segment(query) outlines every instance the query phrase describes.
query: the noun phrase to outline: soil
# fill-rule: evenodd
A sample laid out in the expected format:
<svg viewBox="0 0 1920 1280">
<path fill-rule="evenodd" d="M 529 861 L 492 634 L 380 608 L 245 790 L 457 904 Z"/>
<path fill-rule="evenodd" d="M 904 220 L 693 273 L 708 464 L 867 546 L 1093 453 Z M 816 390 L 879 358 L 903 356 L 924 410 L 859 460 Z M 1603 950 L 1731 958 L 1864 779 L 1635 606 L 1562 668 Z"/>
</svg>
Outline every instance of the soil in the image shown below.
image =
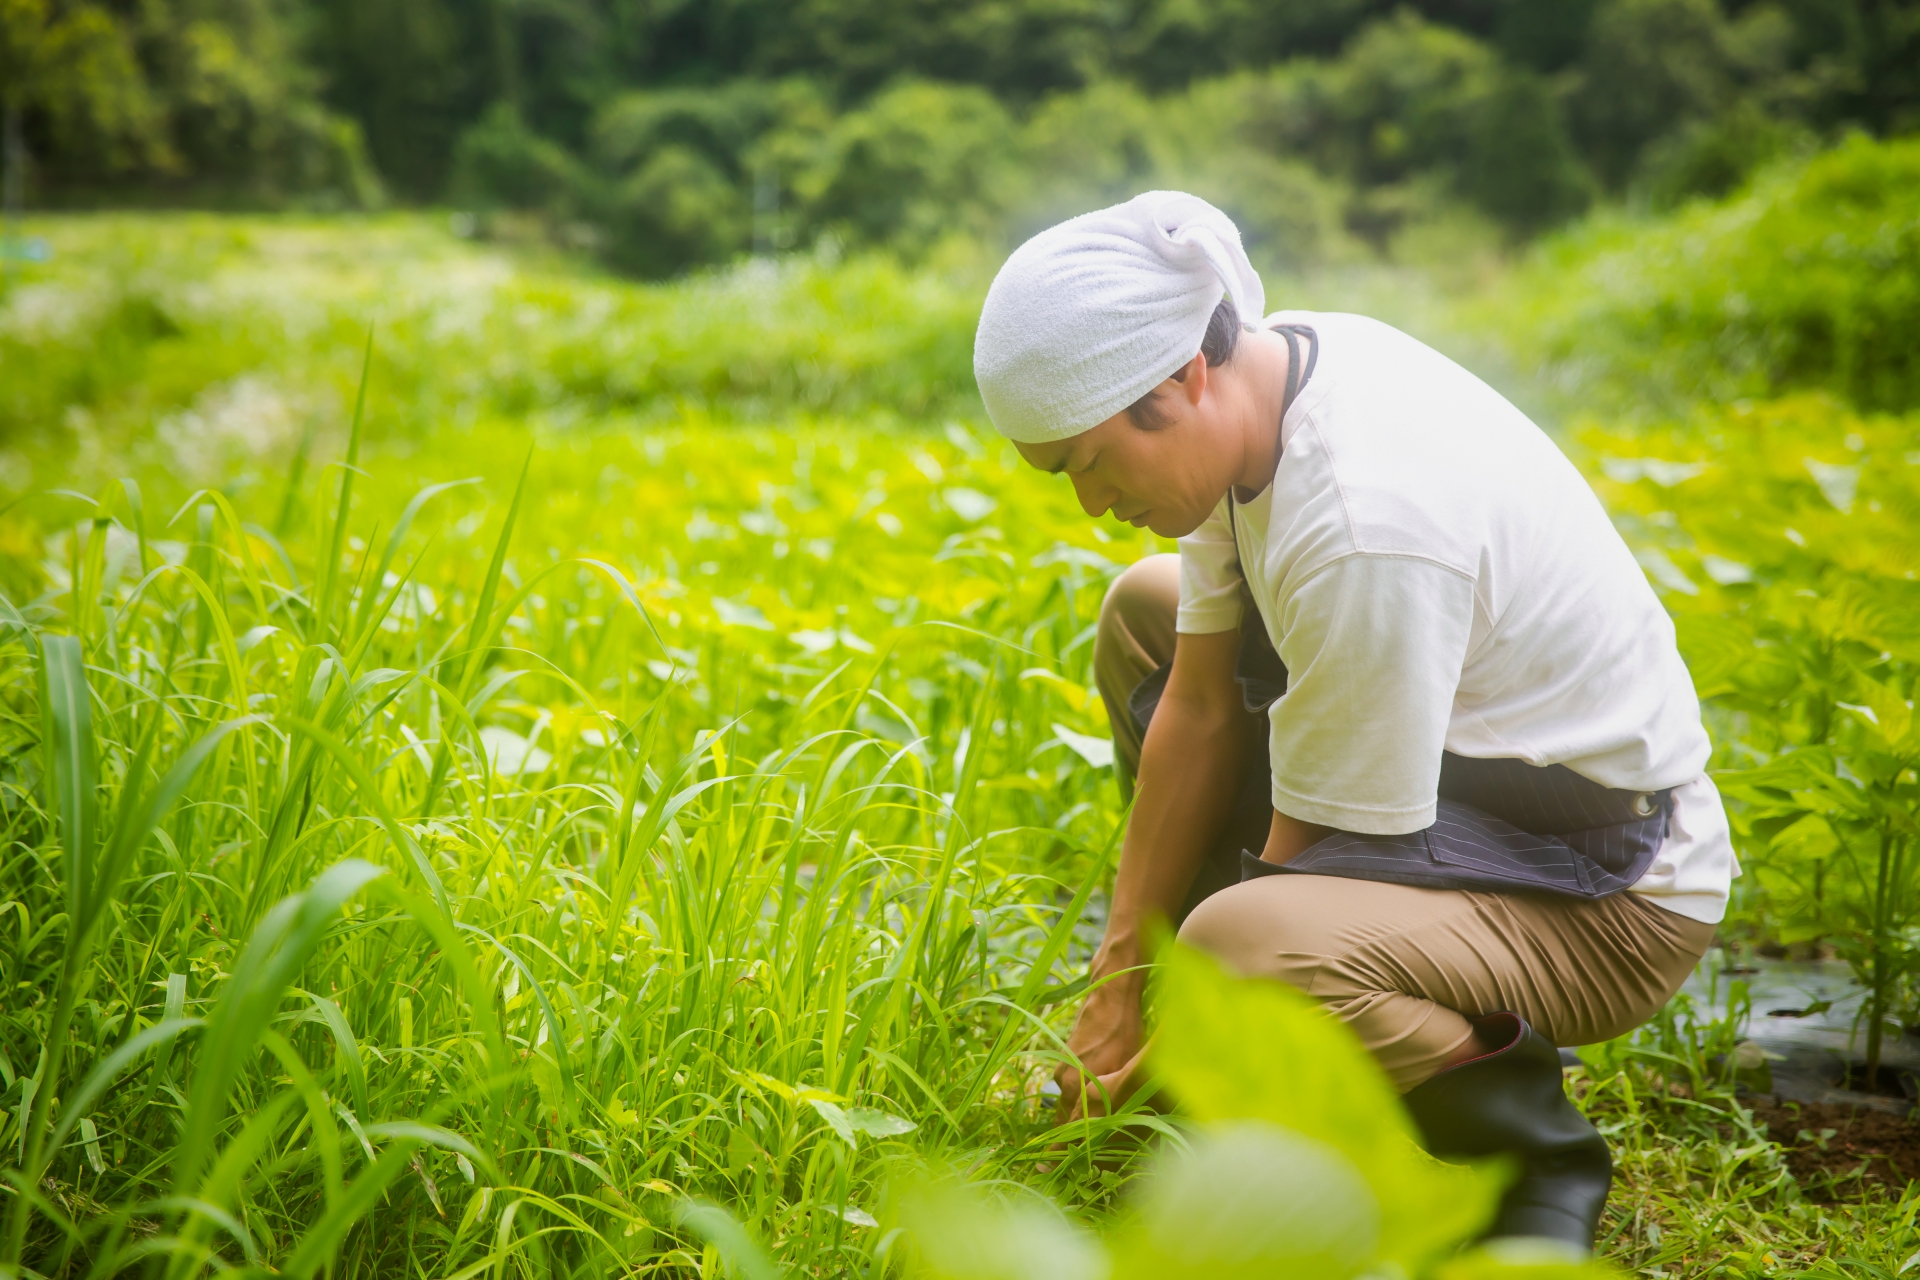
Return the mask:
<svg viewBox="0 0 1920 1280">
<path fill-rule="evenodd" d="M 1920 1179 L 1920 1124 L 1911 1118 L 1842 1104 L 1784 1101 L 1774 1098 L 1755 1098 L 1748 1101 L 1755 1117 L 1784 1150 L 1789 1168 L 1810 1200 L 1850 1199 L 1862 1182 L 1881 1184 L 1897 1197 L 1911 1179 Z"/>
<path fill-rule="evenodd" d="M 1874 1095 L 1911 1101 L 1920 1096 L 1920 1079 L 1913 1070 L 1882 1065 L 1874 1076 L 1870 1078 L 1863 1063 L 1850 1064 L 1842 1083 L 1845 1088 Z"/>
</svg>

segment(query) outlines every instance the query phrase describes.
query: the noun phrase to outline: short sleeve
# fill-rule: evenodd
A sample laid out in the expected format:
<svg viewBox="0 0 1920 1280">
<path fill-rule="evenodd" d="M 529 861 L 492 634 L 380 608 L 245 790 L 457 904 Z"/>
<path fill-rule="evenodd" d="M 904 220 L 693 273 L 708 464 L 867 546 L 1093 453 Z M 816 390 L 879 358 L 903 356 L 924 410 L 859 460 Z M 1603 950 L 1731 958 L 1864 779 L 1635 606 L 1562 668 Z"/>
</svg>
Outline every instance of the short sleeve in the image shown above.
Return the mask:
<svg viewBox="0 0 1920 1280">
<path fill-rule="evenodd" d="M 1178 540 L 1180 563 L 1180 585 L 1176 632 L 1188 634 L 1207 634 L 1234 630 L 1240 626 L 1243 611 L 1242 574 L 1232 528 L 1224 499 L 1197 529 Z"/>
<path fill-rule="evenodd" d="M 1288 690 L 1269 710 L 1274 808 L 1299 820 L 1366 834 L 1407 834 L 1434 822 L 1440 766 L 1473 622 L 1474 590 L 1471 580 L 1434 562 L 1412 557 L 1358 554 L 1335 561 L 1302 584 L 1284 602 L 1278 651 L 1289 672 Z"/>
</svg>

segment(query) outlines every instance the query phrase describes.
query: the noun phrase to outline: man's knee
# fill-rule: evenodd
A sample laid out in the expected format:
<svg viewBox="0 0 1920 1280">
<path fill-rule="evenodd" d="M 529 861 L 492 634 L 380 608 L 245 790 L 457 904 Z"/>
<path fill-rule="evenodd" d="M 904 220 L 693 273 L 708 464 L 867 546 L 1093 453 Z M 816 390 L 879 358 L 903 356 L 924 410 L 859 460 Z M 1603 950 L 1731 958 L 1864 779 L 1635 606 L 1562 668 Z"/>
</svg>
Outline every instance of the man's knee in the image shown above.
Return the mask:
<svg viewBox="0 0 1920 1280">
<path fill-rule="evenodd" d="M 1254 880 L 1224 889 L 1202 900 L 1189 914 L 1178 932 L 1179 941 L 1211 955 L 1235 973 L 1288 980 L 1281 957 L 1298 949 L 1293 940 L 1299 931 L 1294 899 L 1280 877 Z"/>
<path fill-rule="evenodd" d="M 1169 629 L 1178 601 L 1178 556 L 1169 554 L 1149 556 L 1129 566 L 1111 583 L 1102 603 L 1095 644 L 1111 643 L 1121 635 Z"/>
</svg>

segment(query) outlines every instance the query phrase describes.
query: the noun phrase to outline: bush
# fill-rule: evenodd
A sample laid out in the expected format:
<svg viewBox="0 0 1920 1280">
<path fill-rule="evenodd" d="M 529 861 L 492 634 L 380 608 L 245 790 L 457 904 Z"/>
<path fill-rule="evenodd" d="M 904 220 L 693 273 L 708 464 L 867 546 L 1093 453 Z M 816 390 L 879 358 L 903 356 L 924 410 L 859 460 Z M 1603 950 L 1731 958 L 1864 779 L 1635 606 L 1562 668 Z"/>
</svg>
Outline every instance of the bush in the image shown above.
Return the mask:
<svg viewBox="0 0 1920 1280">
<path fill-rule="evenodd" d="M 1877 142 L 1858 136 L 1827 153 L 1770 168 L 1729 201 L 1694 204 L 1669 221 L 1617 216 L 1587 224 L 1544 247 L 1511 312 L 1516 343 L 1557 364 L 1575 393 L 1630 398 L 1649 395 L 1657 408 L 1676 413 L 1694 399 L 1773 395 L 1794 388 L 1824 388 L 1867 409 L 1893 409 L 1920 403 L 1920 270 L 1920 140 Z"/>
<path fill-rule="evenodd" d="M 573 156 L 561 146 L 534 133 L 514 106 L 504 102 L 495 104 L 481 121 L 463 133 L 454 150 L 453 195 L 463 202 L 493 207 L 566 209 L 579 203 L 586 176 Z"/>
<path fill-rule="evenodd" d="M 841 234 L 852 244 L 892 246 L 910 253 L 923 252 L 948 232 L 991 234 L 1007 204 L 1016 133 L 1009 113 L 983 89 L 926 82 L 905 82 L 880 93 L 869 105 L 842 118 L 827 136 L 825 165 L 819 176 L 803 176 L 802 198 L 812 225 Z"/>
</svg>

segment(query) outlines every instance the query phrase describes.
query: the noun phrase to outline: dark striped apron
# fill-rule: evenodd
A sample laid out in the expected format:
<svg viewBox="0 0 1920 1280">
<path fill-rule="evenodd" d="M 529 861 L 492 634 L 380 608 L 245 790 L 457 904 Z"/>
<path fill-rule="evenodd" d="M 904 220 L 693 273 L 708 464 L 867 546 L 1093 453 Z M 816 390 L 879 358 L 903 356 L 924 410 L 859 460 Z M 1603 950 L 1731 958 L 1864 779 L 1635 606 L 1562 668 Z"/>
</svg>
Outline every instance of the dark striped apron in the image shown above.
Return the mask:
<svg viewBox="0 0 1920 1280">
<path fill-rule="evenodd" d="M 1667 836 L 1672 805 L 1672 790 L 1640 792 L 1608 788 L 1558 764 L 1536 766 L 1521 760 L 1472 758 L 1443 751 L 1434 824 L 1405 836 L 1336 832 L 1283 864 L 1268 863 L 1246 848 L 1239 849 L 1238 880 L 1276 874 L 1318 874 L 1444 889 L 1544 893 L 1597 899 L 1626 889 L 1643 875 Z M 1246 601 L 1235 673 L 1248 712 L 1263 715 L 1287 689 L 1287 671 L 1272 645 L 1259 611 Z M 1264 734 L 1236 799 L 1237 829 L 1250 834 L 1247 816 L 1270 810 L 1270 763 Z M 1310 377 L 1317 358 L 1317 335 L 1304 326 L 1279 326 L 1292 351 L 1286 406 Z M 1171 672 L 1171 662 L 1149 675 L 1130 695 L 1129 709 L 1144 734 Z M 1299 342 L 1303 337 L 1310 345 L 1309 358 L 1300 377 Z"/>
</svg>

